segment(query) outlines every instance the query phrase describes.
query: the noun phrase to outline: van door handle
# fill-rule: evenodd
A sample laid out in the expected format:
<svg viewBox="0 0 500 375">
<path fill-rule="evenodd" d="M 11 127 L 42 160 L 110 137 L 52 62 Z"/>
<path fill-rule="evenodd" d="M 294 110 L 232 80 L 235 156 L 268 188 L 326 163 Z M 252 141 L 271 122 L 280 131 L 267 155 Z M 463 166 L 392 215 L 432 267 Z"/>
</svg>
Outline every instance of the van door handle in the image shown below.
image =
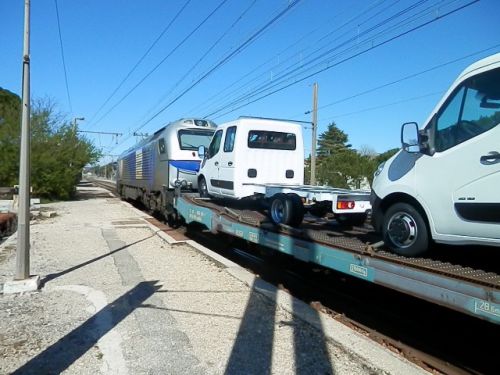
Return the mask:
<svg viewBox="0 0 500 375">
<path fill-rule="evenodd" d="M 228 166 L 232 166 L 233 164 L 232 160 L 231 162 L 230 160 L 228 163 Z"/>
<path fill-rule="evenodd" d="M 220 163 L 216 161 L 214 164 L 216 166 L 220 165 L 218 164 Z"/>
<path fill-rule="evenodd" d="M 489 154 L 481 156 L 480 159 L 481 164 L 486 165 L 490 165 L 495 164 L 500 162 L 500 153 L 496 151 L 490 151 Z"/>
</svg>

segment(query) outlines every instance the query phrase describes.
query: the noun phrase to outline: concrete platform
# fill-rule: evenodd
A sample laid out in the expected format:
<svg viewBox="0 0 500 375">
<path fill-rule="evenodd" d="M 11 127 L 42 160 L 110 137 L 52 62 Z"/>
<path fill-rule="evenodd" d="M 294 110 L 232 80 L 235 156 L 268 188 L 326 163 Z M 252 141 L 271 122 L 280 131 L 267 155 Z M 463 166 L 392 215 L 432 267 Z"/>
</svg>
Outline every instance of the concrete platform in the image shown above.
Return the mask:
<svg viewBox="0 0 500 375">
<path fill-rule="evenodd" d="M 313 374 L 417 374 L 425 372 L 385 348 L 317 311 L 220 256 L 181 236 L 171 236 L 168 228 L 156 226 L 149 216 L 95 188 L 81 188 L 82 200 L 52 204 L 45 208 L 56 212 L 57 216 L 36 219 L 31 226 L 32 272 L 41 276 L 41 289 L 38 293 L 0 296 L 0 374 L 16 371 L 20 373 L 164 374 Z M 15 262 L 13 241 L 8 241 L 9 245 L 0 245 L 0 283 L 11 280 Z"/>
</svg>

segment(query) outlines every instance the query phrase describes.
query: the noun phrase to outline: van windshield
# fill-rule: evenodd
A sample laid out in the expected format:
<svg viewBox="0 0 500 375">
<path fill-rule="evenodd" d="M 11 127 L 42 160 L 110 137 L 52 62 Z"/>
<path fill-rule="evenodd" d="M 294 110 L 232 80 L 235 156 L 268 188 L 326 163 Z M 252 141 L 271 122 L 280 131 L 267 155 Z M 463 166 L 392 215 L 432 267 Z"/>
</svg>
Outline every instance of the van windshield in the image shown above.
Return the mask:
<svg viewBox="0 0 500 375">
<path fill-rule="evenodd" d="M 296 138 L 295 134 L 291 133 L 278 132 L 270 131 L 259 131 L 253 130 L 249 132 L 248 139 L 248 147 L 251 148 L 267 149 L 284 150 L 296 150 Z"/>
<path fill-rule="evenodd" d="M 198 150 L 199 146 L 203 146 L 208 147 L 209 144 L 214 132 L 213 130 L 184 129 L 178 131 L 179 146 L 183 150 Z"/>
</svg>

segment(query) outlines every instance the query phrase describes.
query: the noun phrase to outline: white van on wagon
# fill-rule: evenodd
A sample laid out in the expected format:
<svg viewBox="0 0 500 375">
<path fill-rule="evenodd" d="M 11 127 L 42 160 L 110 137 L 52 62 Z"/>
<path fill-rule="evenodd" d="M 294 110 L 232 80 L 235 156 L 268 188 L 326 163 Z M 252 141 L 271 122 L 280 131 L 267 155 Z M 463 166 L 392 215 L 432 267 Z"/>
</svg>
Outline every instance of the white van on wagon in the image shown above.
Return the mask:
<svg viewBox="0 0 500 375">
<path fill-rule="evenodd" d="M 334 213 L 337 220 L 342 225 L 362 225 L 371 209 L 369 192 L 325 187 L 303 185 L 304 175 L 304 150 L 301 126 L 284 120 L 249 117 L 242 117 L 235 121 L 220 125 L 216 131 L 207 150 L 202 145 L 198 152 L 203 161 L 198 174 L 198 189 L 201 197 L 229 198 L 238 200 L 248 198 L 260 203 L 261 208 L 267 209 L 272 221 L 277 224 L 297 226 L 303 221 L 306 203 L 308 209 L 319 207 L 321 212 L 325 208 Z"/>
<path fill-rule="evenodd" d="M 500 52 L 473 64 L 464 70 L 436 107 L 423 128 L 419 130 L 416 123 L 405 123 L 401 132 L 402 150 L 386 162 L 380 165 L 376 172 L 372 188 L 373 224 L 382 234 L 387 245 L 396 253 L 408 256 L 415 256 L 425 252 L 431 239 L 436 242 L 461 245 L 474 244 L 500 246 Z"/>
<path fill-rule="evenodd" d="M 304 152 L 301 126 L 296 124 L 279 120 L 242 117 L 234 121 L 220 125 L 217 129 L 207 150 L 203 148 L 199 151 L 203 160 L 198 176 L 200 195 L 206 197 L 210 195 L 219 198 L 229 197 L 238 199 L 255 195 L 255 183 L 268 184 L 302 185 L 304 178 Z"/>
</svg>

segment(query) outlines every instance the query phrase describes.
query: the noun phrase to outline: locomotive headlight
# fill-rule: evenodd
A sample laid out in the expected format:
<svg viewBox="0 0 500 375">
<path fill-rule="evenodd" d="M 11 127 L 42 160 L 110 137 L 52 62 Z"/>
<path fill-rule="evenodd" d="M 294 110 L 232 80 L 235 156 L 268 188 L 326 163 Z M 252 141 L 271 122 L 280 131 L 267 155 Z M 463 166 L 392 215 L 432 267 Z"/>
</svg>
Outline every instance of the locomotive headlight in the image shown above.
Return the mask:
<svg viewBox="0 0 500 375">
<path fill-rule="evenodd" d="M 374 173 L 374 177 L 377 177 L 383 170 L 386 162 L 382 162 L 378 167 L 376 171 Z"/>
</svg>

